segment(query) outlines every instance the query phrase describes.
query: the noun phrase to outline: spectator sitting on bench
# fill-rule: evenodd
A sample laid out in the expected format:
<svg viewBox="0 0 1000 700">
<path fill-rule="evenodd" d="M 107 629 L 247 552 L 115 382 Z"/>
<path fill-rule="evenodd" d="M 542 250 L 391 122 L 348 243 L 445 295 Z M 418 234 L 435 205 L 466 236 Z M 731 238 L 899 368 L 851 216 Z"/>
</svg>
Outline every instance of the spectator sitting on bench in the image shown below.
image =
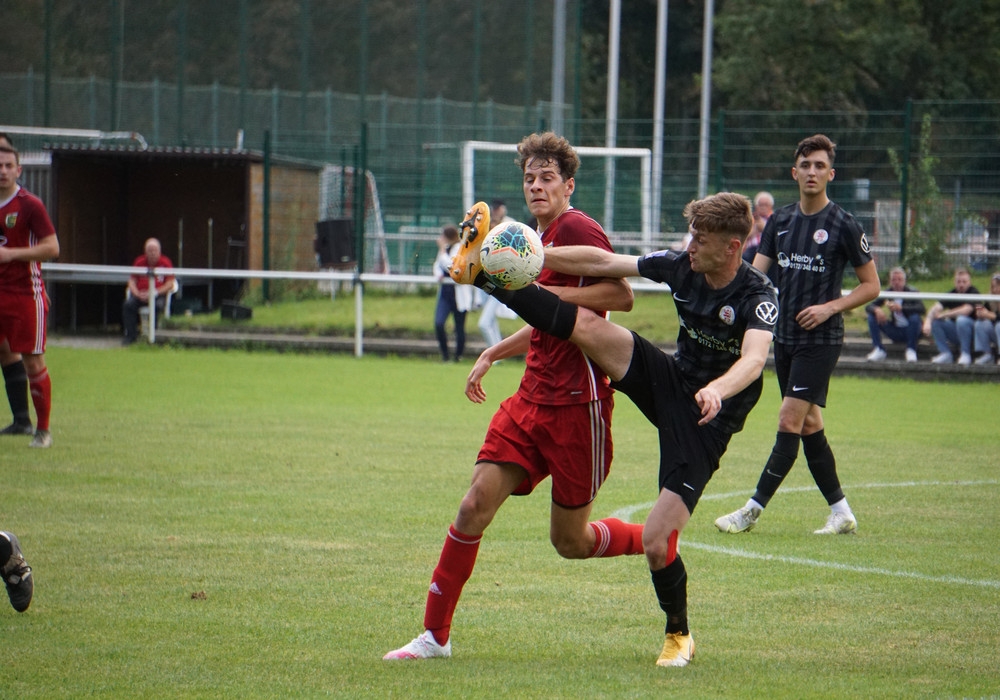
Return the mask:
<svg viewBox="0 0 1000 700">
<path fill-rule="evenodd" d="M 135 342 L 138 336 L 139 312 L 141 308 L 148 305 L 150 278 L 148 274 L 134 274 L 129 278 L 127 295 L 122 307 L 123 345 L 129 345 Z M 172 263 L 168 257 L 162 254 L 160 241 L 155 238 L 149 238 L 144 244 L 144 254 L 137 257 L 131 265 L 135 267 L 160 268 L 173 268 Z M 174 275 L 157 274 L 155 278 L 156 306 L 157 310 L 164 310 L 168 292 L 173 290 L 175 283 Z"/>
<path fill-rule="evenodd" d="M 981 353 L 975 361 L 976 365 L 984 365 L 991 364 L 994 358 L 991 346 L 996 344 L 998 356 L 1000 355 L 1000 301 L 989 301 L 981 305 L 976 305 L 974 315 L 975 315 L 974 330 L 976 352 Z M 990 284 L 990 295 L 1000 295 L 1000 271 L 993 274 Z M 1000 356 L 996 363 L 1000 366 Z"/>
<path fill-rule="evenodd" d="M 952 301 L 944 300 L 935 302 L 925 318 L 923 329 L 924 334 L 932 337 L 939 353 L 930 361 L 935 364 L 950 364 L 954 361 L 953 346 L 957 346 L 960 351 L 958 365 L 971 365 L 974 321 L 974 305 L 967 301 Z M 956 268 L 954 275 L 954 287 L 948 294 L 980 294 L 979 290 L 971 284 L 970 272 L 964 268 Z"/>
<path fill-rule="evenodd" d="M 882 335 L 886 336 L 894 343 L 906 343 L 905 358 L 907 362 L 917 362 L 917 346 L 922 330 L 922 318 L 926 310 L 923 302 L 918 299 L 891 299 L 879 298 L 866 307 L 868 326 L 872 341 L 873 349 L 867 356 L 868 361 L 882 361 L 888 356 L 882 342 Z M 913 292 L 918 291 L 906 284 L 907 277 L 904 268 L 896 267 L 890 271 L 888 291 L 903 292 Z"/>
</svg>

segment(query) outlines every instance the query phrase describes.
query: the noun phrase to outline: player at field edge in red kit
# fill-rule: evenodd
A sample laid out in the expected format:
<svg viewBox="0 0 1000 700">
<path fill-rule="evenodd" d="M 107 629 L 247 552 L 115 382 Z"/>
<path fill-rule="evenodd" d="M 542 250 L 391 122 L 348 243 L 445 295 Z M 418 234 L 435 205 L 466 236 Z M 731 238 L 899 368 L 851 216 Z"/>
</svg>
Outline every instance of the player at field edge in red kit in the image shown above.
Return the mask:
<svg viewBox="0 0 1000 700">
<path fill-rule="evenodd" d="M 481 381 L 495 361 L 526 354 L 526 369 L 517 392 L 501 403 L 490 424 L 473 473 L 471 487 L 464 496 L 432 576 L 424 614 L 425 632 L 403 647 L 386 654 L 384 659 L 420 659 L 451 656 L 450 627 L 461 592 L 473 570 L 482 536 L 509 495 L 526 495 L 548 476 L 552 478 L 550 540 L 558 553 L 568 559 L 642 554 L 642 526 L 611 518 L 589 522 L 593 501 L 608 474 L 612 456 L 611 417 L 614 396 L 607 377 L 577 346 L 526 326 L 480 354 L 466 381 L 466 397 L 478 404 L 487 398 Z M 567 140 L 552 133 L 529 135 L 517 146 L 525 199 L 545 246 L 578 245 L 612 251 L 608 237 L 596 221 L 570 206 L 579 158 Z M 599 312 L 631 310 L 633 295 L 627 281 L 543 271 L 537 282 L 564 300 Z M 469 225 L 478 229 L 477 247 L 489 229 L 489 207 L 481 203 L 472 208 Z M 470 283 L 461 274 L 464 257 L 460 250 L 452 274 L 459 283 Z"/>
<path fill-rule="evenodd" d="M 41 200 L 19 186 L 17 180 L 21 174 L 20 157 L 15 148 L 0 145 L 0 297 L 5 300 L 0 309 L 0 343 L 5 343 L 11 352 L 22 355 L 37 422 L 31 446 L 45 448 L 52 445 L 49 423 L 51 404 L 51 384 L 44 358 L 48 299 L 41 276 L 41 262 L 55 258 L 59 253 L 59 244 L 54 227 Z"/>
<path fill-rule="evenodd" d="M 0 344 L 0 366 L 9 403 L 12 413 L 12 423 L 0 431 L 0 435 L 33 435 L 34 431 L 29 412 L 29 397 L 27 373 L 21 355 L 11 351 L 8 342 L 4 339 Z M 15 148 L 8 134 L 0 132 L 0 147 Z"/>
</svg>

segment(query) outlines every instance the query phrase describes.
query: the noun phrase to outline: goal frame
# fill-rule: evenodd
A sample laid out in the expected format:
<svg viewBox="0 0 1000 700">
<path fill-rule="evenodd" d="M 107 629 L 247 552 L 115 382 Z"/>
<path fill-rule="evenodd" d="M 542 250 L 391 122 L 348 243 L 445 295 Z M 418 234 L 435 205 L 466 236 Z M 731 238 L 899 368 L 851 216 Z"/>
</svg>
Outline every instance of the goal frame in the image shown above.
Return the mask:
<svg viewBox="0 0 1000 700">
<path fill-rule="evenodd" d="M 573 149 L 581 156 L 614 157 L 638 158 L 640 162 L 641 233 L 644 244 L 652 245 L 652 232 L 651 172 L 652 156 L 651 148 L 589 147 L 584 146 Z M 461 168 L 463 209 L 468 210 L 475 203 L 475 183 L 474 179 L 476 151 L 517 153 L 517 144 L 497 142 L 470 140 L 461 143 Z M 604 215 L 610 214 L 613 221 L 613 209 Z"/>
</svg>

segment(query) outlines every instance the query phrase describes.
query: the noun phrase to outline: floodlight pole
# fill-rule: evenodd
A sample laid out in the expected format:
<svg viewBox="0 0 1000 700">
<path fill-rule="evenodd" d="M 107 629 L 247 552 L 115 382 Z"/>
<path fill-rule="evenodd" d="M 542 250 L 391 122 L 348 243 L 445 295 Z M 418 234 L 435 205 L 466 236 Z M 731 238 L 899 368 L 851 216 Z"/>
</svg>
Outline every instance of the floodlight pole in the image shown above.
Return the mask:
<svg viewBox="0 0 1000 700">
<path fill-rule="evenodd" d="M 712 55 L 714 4 L 714 0 L 706 0 L 704 12 L 703 47 L 702 76 L 701 115 L 699 152 L 698 199 L 704 198 L 707 194 L 709 154 L 709 131 L 710 123 Z"/>
<path fill-rule="evenodd" d="M 564 131 L 563 108 L 565 97 L 565 53 L 566 31 L 566 0 L 555 0 L 554 5 L 553 32 L 552 83 L 551 130 L 556 133 L 562 135 Z"/>
<path fill-rule="evenodd" d="M 617 114 L 619 68 L 620 34 L 621 0 L 611 0 L 609 11 L 609 34 L 606 112 L 606 148 L 616 148 Z M 603 226 L 608 233 L 614 230 L 614 201 L 615 163 L 613 158 L 607 158 L 605 168 L 605 197 Z"/>
<path fill-rule="evenodd" d="M 665 103 L 667 56 L 667 27 L 669 0 L 658 0 L 656 38 L 653 137 L 652 151 L 653 155 L 652 169 L 651 216 L 652 225 L 659 231 L 661 227 L 661 210 Z M 651 246 L 651 240 L 643 240 L 646 244 Z"/>
</svg>

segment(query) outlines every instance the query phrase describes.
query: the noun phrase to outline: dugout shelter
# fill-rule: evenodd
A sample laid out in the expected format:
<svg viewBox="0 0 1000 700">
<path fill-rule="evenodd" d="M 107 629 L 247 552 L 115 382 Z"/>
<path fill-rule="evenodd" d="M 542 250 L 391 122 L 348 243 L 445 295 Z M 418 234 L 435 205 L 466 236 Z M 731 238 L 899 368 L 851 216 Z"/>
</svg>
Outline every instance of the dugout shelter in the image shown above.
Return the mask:
<svg viewBox="0 0 1000 700">
<path fill-rule="evenodd" d="M 133 146 L 70 145 L 48 146 L 51 156 L 51 202 L 47 203 L 61 243 L 60 263 L 99 265 L 131 265 L 149 236 L 158 238 L 175 267 L 218 269 L 279 269 L 316 270 L 314 239 L 319 204 L 319 165 L 270 158 L 270 227 L 264 228 L 264 155 L 254 151 L 216 148 L 140 148 Z M 59 278 L 46 281 L 53 302 L 50 325 L 57 328 L 118 325 L 125 282 Z M 185 279 L 181 278 L 180 307 L 197 311 L 218 308 L 224 300 L 238 299 L 245 290 L 245 282 L 231 279 Z"/>
</svg>

